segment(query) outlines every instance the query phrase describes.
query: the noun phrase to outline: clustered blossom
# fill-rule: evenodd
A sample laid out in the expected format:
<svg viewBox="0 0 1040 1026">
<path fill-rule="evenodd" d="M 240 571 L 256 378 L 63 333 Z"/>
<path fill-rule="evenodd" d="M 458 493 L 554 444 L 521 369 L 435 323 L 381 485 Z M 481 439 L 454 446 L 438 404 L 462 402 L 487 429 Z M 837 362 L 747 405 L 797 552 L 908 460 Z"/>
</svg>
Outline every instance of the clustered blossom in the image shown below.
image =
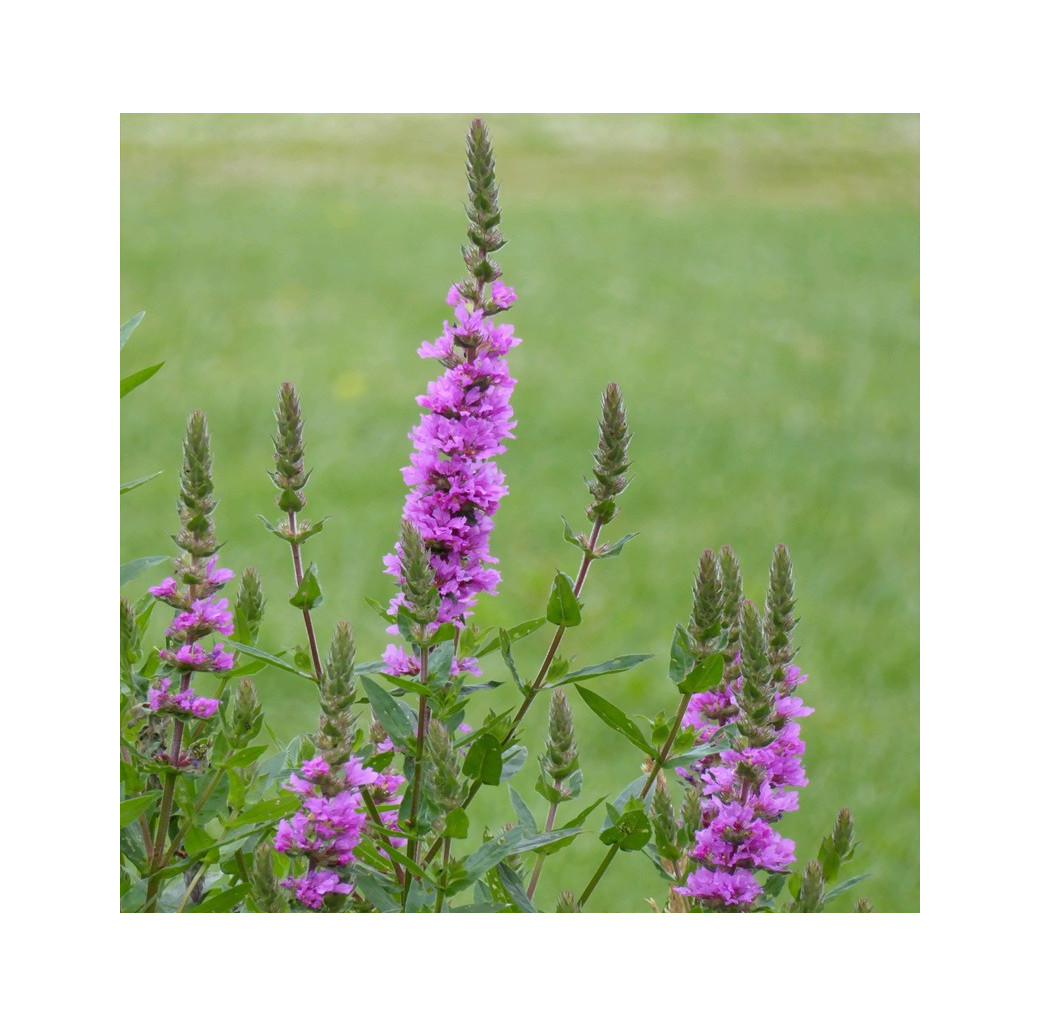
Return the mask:
<svg viewBox="0 0 1040 1026">
<path fill-rule="evenodd" d="M 185 593 L 174 577 L 165 578 L 160 585 L 148 589 L 152 595 L 179 611 L 166 631 L 168 646 L 160 650 L 159 656 L 181 673 L 196 671 L 228 672 L 233 668 L 234 656 L 218 641 L 209 652 L 198 641 L 213 632 L 229 636 L 233 631 L 233 619 L 227 598 L 215 599 L 213 594 L 235 576 L 233 570 L 216 567 L 218 557 L 214 554 L 200 571 L 190 567 L 183 575 L 190 588 Z"/>
<path fill-rule="evenodd" d="M 190 686 L 170 695 L 171 679 L 168 677 L 160 681 L 158 688 L 149 689 L 148 696 L 149 709 L 156 712 L 178 712 L 202 719 L 207 719 L 215 714 L 219 705 L 218 700 L 197 696 Z"/>
<path fill-rule="evenodd" d="M 301 877 L 287 877 L 282 883 L 303 904 L 313 909 L 320 909 L 327 894 L 351 894 L 354 885 L 343 879 L 338 870 L 354 860 L 353 850 L 361 840 L 367 822 L 360 787 L 368 787 L 376 804 L 392 804 L 401 800 L 397 792 L 406 778 L 391 774 L 381 774 L 363 765 L 359 758 L 351 758 L 335 771 L 322 756 L 303 762 L 299 775 L 293 772 L 284 787 L 300 795 L 302 808 L 290 818 L 279 823 L 274 843 L 275 850 L 294 856 L 307 857 L 309 870 Z M 383 826 L 392 829 L 397 827 L 396 809 L 379 813 Z M 403 844 L 401 839 L 393 838 L 394 845 Z"/>
<path fill-rule="evenodd" d="M 784 813 L 798 809 L 798 794 L 788 788 L 805 786 L 808 782 L 800 758 L 805 748 L 796 719 L 813 713 L 792 691 L 807 679 L 797 666 L 788 666 L 774 698 L 773 739 L 764 746 L 729 751 L 701 760 L 690 770 L 679 770 L 680 774 L 702 788 L 701 821 L 690 856 L 700 865 L 676 892 L 696 898 L 707 906 L 749 907 L 762 890 L 752 874 L 754 870 L 783 871 L 794 861 L 794 842 L 784 838 L 770 825 L 780 820 Z M 697 743 L 709 741 L 721 727 L 738 717 L 737 697 L 743 680 L 739 677 L 718 691 L 693 696 L 682 726 L 695 728 Z"/>
<path fill-rule="evenodd" d="M 489 565 L 498 561 L 488 553 L 492 518 L 507 490 L 504 477 L 492 458 L 506 451 L 504 443 L 515 424 L 510 399 L 516 381 L 509 376 L 506 353 L 521 341 L 508 323 L 496 326 L 491 316 L 510 307 L 516 298 L 514 290 L 495 280 L 491 285 L 491 299 L 485 309 L 466 303 L 456 285 L 451 287 L 446 300 L 454 309 L 455 323 L 444 321 L 444 332 L 434 343 L 423 342 L 418 355 L 439 360 L 446 369 L 416 402 L 427 411 L 410 434 L 414 447 L 410 465 L 402 470 L 404 480 L 411 488 L 404 507 L 404 518 L 418 530 L 428 551 L 442 603 L 434 627 L 447 623 L 462 624 L 480 592 L 495 594 L 501 575 Z M 418 673 L 418 663 L 400 647 L 390 645 L 382 656 L 389 672 L 399 675 Z M 400 542 L 384 560 L 388 573 L 403 582 Z M 454 671 L 479 672 L 474 659 L 459 660 Z M 402 592 L 391 601 L 391 613 L 404 601 Z"/>
</svg>

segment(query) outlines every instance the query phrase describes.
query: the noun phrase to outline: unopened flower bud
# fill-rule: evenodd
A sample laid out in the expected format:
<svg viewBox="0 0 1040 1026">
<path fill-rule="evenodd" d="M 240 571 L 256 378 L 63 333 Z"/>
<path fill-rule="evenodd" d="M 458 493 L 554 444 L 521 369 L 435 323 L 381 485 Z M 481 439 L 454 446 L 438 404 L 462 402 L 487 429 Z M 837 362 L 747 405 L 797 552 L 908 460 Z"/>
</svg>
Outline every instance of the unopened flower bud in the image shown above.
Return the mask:
<svg viewBox="0 0 1040 1026">
<path fill-rule="evenodd" d="M 354 682 L 355 648 L 351 625 L 345 621 L 338 624 L 333 636 L 322 677 L 319 683 L 321 714 L 316 743 L 330 766 L 338 766 L 348 758 L 352 750 L 354 727 L 357 718 L 351 711 L 357 693 Z"/>
<path fill-rule="evenodd" d="M 263 721 L 258 693 L 251 679 L 243 678 L 236 686 L 228 731 L 228 740 L 235 747 L 241 747 L 257 736 Z"/>
<path fill-rule="evenodd" d="M 407 520 L 402 523 L 400 554 L 403 577 L 402 585 L 405 602 L 418 623 L 422 625 L 429 625 L 436 620 L 440 607 L 440 596 L 435 586 L 435 575 L 430 563 L 429 553 L 417 528 Z"/>
<path fill-rule="evenodd" d="M 735 659 L 739 646 L 740 607 L 743 601 L 743 582 L 739 562 L 731 547 L 723 546 L 719 552 L 719 560 L 722 576 L 722 622 L 726 645 L 725 652 L 727 665 L 725 675 L 726 682 L 733 682 L 741 673 Z"/>
<path fill-rule="evenodd" d="M 268 473 L 280 491 L 277 506 L 287 513 L 299 512 L 306 504 L 306 498 L 302 491 L 309 477 L 304 467 L 303 420 L 298 396 L 293 384 L 286 382 L 280 387 L 278 408 L 276 412 L 277 434 L 274 440 L 274 471 Z"/>
<path fill-rule="evenodd" d="M 426 736 L 426 747 L 430 768 L 429 782 L 436 804 L 442 813 L 446 813 L 461 805 L 465 789 L 459 773 L 458 760 L 453 749 L 450 736 L 445 727 L 436 719 L 430 721 Z"/>
<path fill-rule="evenodd" d="M 598 450 L 594 456 L 594 481 L 587 483 L 594 501 L 585 512 L 592 523 L 599 520 L 604 524 L 610 523 L 616 515 L 616 497 L 624 491 L 628 483 L 625 473 L 631 465 L 628 456 L 628 448 L 631 438 L 628 432 L 623 397 L 619 386 L 615 383 L 609 383 L 603 394 Z"/>
<path fill-rule="evenodd" d="M 700 659 L 704 659 L 727 640 L 723 635 L 723 587 L 721 565 L 711 549 L 703 551 L 699 563 L 697 577 L 693 587 L 693 604 L 688 629 L 695 655 Z"/>
<path fill-rule="evenodd" d="M 839 811 L 834 829 L 831 836 L 835 852 L 840 859 L 846 859 L 850 856 L 854 846 L 854 825 L 851 810 L 844 806 Z"/>
<path fill-rule="evenodd" d="M 581 909 L 571 891 L 562 891 L 559 896 L 556 908 L 556 913 L 580 913 Z"/>
<path fill-rule="evenodd" d="M 791 907 L 791 911 L 803 913 L 814 913 L 822 911 L 824 882 L 822 864 L 816 859 L 808 861 L 802 875 L 800 891 L 798 897 Z"/>
<path fill-rule="evenodd" d="M 284 911 L 287 903 L 285 892 L 276 879 L 273 864 L 273 849 L 269 843 L 260 843 L 255 850 L 252 869 L 253 897 L 260 912 L 275 913 Z"/>
<path fill-rule="evenodd" d="M 212 460 L 207 424 L 202 411 L 196 410 L 189 416 L 183 448 L 183 457 L 178 504 L 181 528 L 175 540 L 180 548 L 199 561 L 213 555 L 219 547 L 214 534 L 212 515 L 217 503 L 213 497 Z"/>
<path fill-rule="evenodd" d="M 873 912 L 873 904 L 866 898 L 861 898 L 857 900 L 854 910 L 857 913 L 869 913 Z"/>
<path fill-rule="evenodd" d="M 243 571 L 236 599 L 234 618 L 235 626 L 245 630 L 251 644 L 256 642 L 258 636 L 265 604 L 259 576 L 254 568 L 249 567 Z"/>
<path fill-rule="evenodd" d="M 769 654 L 775 681 L 783 681 L 786 667 L 794 657 L 794 650 L 791 639 L 797 620 L 793 613 L 795 602 L 793 568 L 789 553 L 785 545 L 778 545 L 774 551 L 770 569 L 770 577 L 765 612 L 766 629 L 768 637 Z"/>
<path fill-rule="evenodd" d="M 555 789 L 578 768 L 578 749 L 575 741 L 571 709 L 562 689 L 557 689 L 552 692 L 550 703 L 549 729 L 545 752 L 539 761 L 544 775 L 546 785 Z"/>
</svg>

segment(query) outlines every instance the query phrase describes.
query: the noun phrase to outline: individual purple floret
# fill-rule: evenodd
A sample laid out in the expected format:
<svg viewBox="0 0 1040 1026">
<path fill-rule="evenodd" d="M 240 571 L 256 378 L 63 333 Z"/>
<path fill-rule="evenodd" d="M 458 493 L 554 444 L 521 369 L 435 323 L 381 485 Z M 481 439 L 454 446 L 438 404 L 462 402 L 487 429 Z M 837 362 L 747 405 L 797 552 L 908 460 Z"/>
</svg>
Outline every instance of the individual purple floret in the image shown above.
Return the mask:
<svg viewBox="0 0 1040 1026">
<path fill-rule="evenodd" d="M 419 356 L 441 360 L 445 370 L 416 402 L 427 411 L 410 435 L 414 445 L 411 465 L 402 469 L 404 482 L 412 487 L 404 505 L 404 516 L 419 532 L 429 552 L 441 604 L 435 627 L 448 622 L 461 626 L 480 592 L 495 594 L 500 577 L 488 548 L 493 516 L 507 491 L 503 475 L 492 458 L 506 451 L 504 443 L 515 424 L 510 399 L 515 383 L 508 371 L 505 354 L 521 341 L 513 335 L 513 325 L 496 326 L 487 310 L 471 306 L 462 299 L 458 286 L 452 286 L 446 301 L 454 307 L 454 323 L 444 321 L 444 332 L 435 343 L 423 342 Z M 391 644 L 383 655 L 389 672 L 404 675 L 417 673 L 418 663 L 402 649 Z M 504 309 L 516 300 L 513 290 L 497 281 L 492 286 L 491 311 Z M 403 582 L 400 543 L 384 559 L 388 574 Z M 478 672 L 475 660 L 463 659 L 454 667 L 455 672 Z M 389 611 L 394 612 L 403 601 L 403 591 L 392 600 Z"/>
</svg>

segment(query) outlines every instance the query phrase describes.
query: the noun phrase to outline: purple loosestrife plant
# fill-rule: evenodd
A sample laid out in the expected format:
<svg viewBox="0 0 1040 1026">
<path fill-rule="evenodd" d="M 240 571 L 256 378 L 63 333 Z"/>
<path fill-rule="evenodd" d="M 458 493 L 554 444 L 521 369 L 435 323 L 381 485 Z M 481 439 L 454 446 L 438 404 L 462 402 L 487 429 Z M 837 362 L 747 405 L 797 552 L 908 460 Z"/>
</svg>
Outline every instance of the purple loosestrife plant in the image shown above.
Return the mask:
<svg viewBox="0 0 1040 1026">
<path fill-rule="evenodd" d="M 794 576 L 787 548 L 775 549 L 763 612 L 745 597 L 739 562 L 729 547 L 700 554 L 689 621 L 675 626 L 666 674 L 675 689 L 670 707 L 642 726 L 589 683 L 645 665 L 650 654 L 626 654 L 574 669 L 560 651 L 564 635 L 584 621 L 583 597 L 592 563 L 619 556 L 635 534 L 604 542 L 629 482 L 631 434 L 620 386 L 604 388 L 583 533 L 564 520 L 564 540 L 581 552 L 577 574 L 553 573 L 544 612 L 511 627 L 488 629 L 477 624 L 478 598 L 504 584 L 490 546 L 494 517 L 508 489 L 496 461 L 515 427 L 508 353 L 520 341 L 501 317 L 517 300 L 493 256 L 504 246 L 492 147 L 484 123 L 475 119 L 467 137 L 467 273 L 446 295 L 452 313 L 435 342 L 423 342 L 418 353 L 442 368 L 417 401 L 423 412 L 410 437 L 415 449 L 402 473 L 408 490 L 396 545 L 383 561 L 398 590 L 382 614 L 397 639 L 376 661 L 358 662 L 351 622 L 339 620 L 322 658 L 315 612 L 323 603 L 316 564 L 302 560 L 302 549 L 327 523 L 306 521 L 304 421 L 296 388 L 286 381 L 279 389 L 272 477 L 284 520 L 266 527 L 289 545 L 292 589 L 288 600 L 301 614 L 304 643 L 269 647 L 260 638 L 264 598 L 255 571 L 244 570 L 234 604 L 217 594 L 235 575 L 218 565 L 209 437 L 201 412 L 189 417 L 178 507 L 181 524 L 174 570 L 137 603 L 121 600 L 121 903 L 126 911 L 355 912 L 521 912 L 583 912 L 617 857 L 641 852 L 661 871 L 668 912 L 818 912 L 861 876 L 833 886 L 856 847 L 851 813 L 844 808 L 814 857 L 796 872 L 794 844 L 780 830 L 806 783 L 799 720 L 812 712 L 794 692 L 807 679 L 794 663 Z M 603 727 L 632 748 L 634 779 L 609 799 L 585 800 L 569 692 L 581 700 Z M 267 744 L 258 692 L 250 676 L 273 668 L 301 683 L 301 700 L 315 703 L 315 730 L 286 744 Z M 556 896 L 539 894 L 544 864 L 576 844 L 602 848 L 596 870 Z M 526 790 L 517 775 L 527 759 L 526 715 L 540 702 L 548 725 L 536 782 Z M 493 689 L 516 698 L 504 711 L 473 717 L 472 694 Z M 157 604 L 173 610 L 160 645 L 148 652 L 144 637 Z M 529 660 L 523 644 L 548 623 L 555 628 L 545 649 Z M 492 788 L 509 803 L 482 802 L 482 822 L 470 807 L 481 788 Z M 500 659 L 500 679 L 474 681 L 483 659 Z M 213 696 L 199 694 L 201 673 L 217 677 Z"/>
</svg>

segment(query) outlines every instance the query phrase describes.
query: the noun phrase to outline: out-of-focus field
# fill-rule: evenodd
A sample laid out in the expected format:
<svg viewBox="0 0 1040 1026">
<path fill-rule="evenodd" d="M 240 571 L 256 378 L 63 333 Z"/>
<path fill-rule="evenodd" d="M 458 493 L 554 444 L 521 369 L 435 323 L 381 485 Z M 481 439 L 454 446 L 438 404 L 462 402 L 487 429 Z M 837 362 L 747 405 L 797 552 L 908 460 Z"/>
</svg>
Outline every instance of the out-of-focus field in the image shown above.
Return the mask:
<svg viewBox="0 0 1040 1026">
<path fill-rule="evenodd" d="M 627 396 L 634 468 L 612 536 L 639 531 L 621 558 L 593 566 L 585 592 L 585 623 L 567 634 L 563 649 L 577 667 L 630 651 L 657 654 L 634 673 L 595 680 L 592 686 L 634 715 L 675 706 L 666 671 L 672 625 L 688 617 L 692 574 L 702 548 L 732 544 L 742 561 L 748 597 L 762 601 L 772 547 L 788 544 L 798 577 L 800 664 L 810 676 L 800 693 L 817 712 L 803 723 L 809 786 L 780 829 L 810 858 L 841 805 L 852 807 L 861 844 L 852 871 L 873 874 L 855 893 L 870 896 L 878 912 L 919 910 L 918 125 L 917 115 L 488 116 L 499 172 L 506 246 L 499 259 L 520 300 L 510 314 L 524 343 L 511 354 L 517 435 L 501 462 L 510 487 L 492 539 L 503 577 L 500 596 L 481 600 L 478 623 L 509 625 L 542 613 L 555 568 L 575 571 L 577 551 L 563 542 L 560 515 L 582 522 L 601 389 L 615 379 Z M 420 342 L 440 334 L 446 290 L 462 273 L 465 115 L 126 115 L 123 120 L 121 322 L 143 309 L 147 315 L 122 354 L 123 374 L 164 359 L 160 374 L 122 401 L 121 481 L 164 470 L 163 475 L 122 498 L 122 559 L 172 553 L 180 446 L 188 412 L 205 410 L 213 439 L 223 566 L 258 568 L 269 600 L 261 645 L 272 651 L 303 642 L 302 623 L 286 600 L 292 589 L 288 548 L 265 530 L 256 514 L 278 519 L 268 470 L 278 385 L 296 383 L 307 419 L 309 515 L 333 517 L 304 552 L 318 566 L 326 602 L 315 612 L 324 649 L 337 619 L 354 622 L 362 659 L 376 659 L 388 640 L 363 596 L 385 602 L 393 592 L 381 562 L 398 532 L 415 399 L 438 366 L 415 355 Z M 639 774 L 638 757 L 583 708 L 575 710 L 588 798 L 613 794 Z M 618 857 L 587 910 L 641 912 L 667 891 L 644 855 Z M 314 729 L 318 704 L 300 680 L 268 671 L 256 678 L 272 724 L 282 738 Z M 592 833 L 549 862 L 538 890 L 543 908 L 562 887 L 580 892 L 605 851 Z M 542 698 L 528 721 L 529 766 L 514 782 L 541 817 L 545 805 L 531 787 L 548 704 Z M 505 821 L 513 815 L 505 789 L 485 788 L 472 811 Z M 546 649 L 547 631 L 515 647 L 521 670 L 532 676 Z M 134 599 L 164 574 L 161 568 L 124 589 Z M 503 689 L 477 707 L 517 704 Z M 488 657 L 484 676 L 501 679 L 501 664 Z"/>
</svg>

